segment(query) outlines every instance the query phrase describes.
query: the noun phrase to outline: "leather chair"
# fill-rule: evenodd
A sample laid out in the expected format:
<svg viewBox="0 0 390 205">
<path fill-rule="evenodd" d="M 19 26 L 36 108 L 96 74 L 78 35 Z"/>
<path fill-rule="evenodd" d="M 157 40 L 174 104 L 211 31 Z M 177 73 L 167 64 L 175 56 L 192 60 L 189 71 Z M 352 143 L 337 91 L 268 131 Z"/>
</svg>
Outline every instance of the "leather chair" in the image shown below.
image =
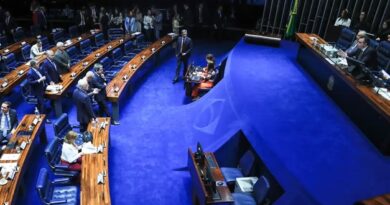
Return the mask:
<svg viewBox="0 0 390 205">
<path fill-rule="evenodd" d="M 24 37 L 25 39 L 25 34 L 23 30 L 23 28 L 19 27 L 18 27 L 13 34 L 14 41 L 17 42 L 21 41 Z"/>
<path fill-rule="evenodd" d="M 133 48 L 133 46 L 134 42 L 132 41 L 127 41 L 124 45 L 124 57 L 126 57 L 130 59 L 134 58 L 136 55 L 136 53 L 134 53 Z"/>
<path fill-rule="evenodd" d="M 268 180 L 265 176 L 261 176 L 255 184 L 254 183 L 253 189 L 253 193 L 238 192 L 232 193 L 232 194 L 234 201 L 234 205 L 257 205 L 264 204 L 267 200 L 267 196 L 270 188 L 270 184 Z"/>
<path fill-rule="evenodd" d="M 31 89 L 29 84 L 27 80 L 25 80 L 20 84 L 21 88 L 21 92 L 23 97 L 25 101 L 29 104 L 37 105 L 37 98 L 35 96 L 31 95 L 31 90 L 29 89 Z"/>
<path fill-rule="evenodd" d="M 112 59 L 106 56 L 98 62 L 101 64 L 102 64 L 105 71 L 105 75 L 106 75 L 108 81 L 112 80 L 112 78 L 114 78 L 118 71 L 122 69 L 123 66 L 115 65 Z"/>
<path fill-rule="evenodd" d="M 88 55 L 93 51 L 91 46 L 91 42 L 90 39 L 86 39 L 80 42 L 80 50 L 83 55 Z"/>
<path fill-rule="evenodd" d="M 14 53 L 8 53 L 8 54 L 3 56 L 3 61 L 5 66 L 8 71 L 14 70 L 14 69 L 22 64 L 22 63 L 16 61 L 16 58 Z"/>
<path fill-rule="evenodd" d="M 252 151 L 248 149 L 240 159 L 239 162 L 238 167 L 221 167 L 221 171 L 224 177 L 230 188 L 235 184 L 236 178 L 241 177 L 245 177 L 250 175 L 254 166 L 255 161 L 255 157 Z"/>
<path fill-rule="evenodd" d="M 378 68 L 381 69 L 382 69 L 388 72 L 390 71 L 389 65 L 390 63 L 390 42 L 386 41 L 381 41 L 383 42 L 380 42 L 377 48 L 377 54 Z"/>
<path fill-rule="evenodd" d="M 111 41 L 121 37 L 125 34 L 123 29 L 119 28 L 111 28 L 109 29 L 108 30 L 108 35 L 109 41 Z"/>
<path fill-rule="evenodd" d="M 376 39 L 372 39 L 370 38 L 368 42 L 368 45 L 373 48 L 376 49 L 377 49 L 377 48 L 379 44 L 379 43 Z"/>
<path fill-rule="evenodd" d="M 25 62 L 29 61 L 31 58 L 30 59 L 30 54 L 31 46 L 28 44 L 24 45 L 21 49 L 21 52 L 22 60 Z"/>
<path fill-rule="evenodd" d="M 78 37 L 79 35 L 78 27 L 75 25 L 74 26 L 70 26 L 68 30 L 69 32 L 70 37 L 73 38 Z"/>
<path fill-rule="evenodd" d="M 44 167 L 40 171 L 36 184 L 36 189 L 38 193 L 40 199 L 43 204 L 52 205 L 50 204 L 65 205 L 75 205 L 79 203 L 79 191 L 77 186 L 67 185 L 63 185 L 70 182 L 70 178 L 61 178 L 50 181 L 47 171 Z M 55 186 L 59 184 L 62 186 Z"/>
<path fill-rule="evenodd" d="M 85 55 L 82 55 L 78 49 L 74 46 L 72 46 L 67 49 L 66 50 L 66 51 L 71 59 L 71 63 L 72 65 L 75 64 L 81 60 Z"/>
<path fill-rule="evenodd" d="M 42 43 L 42 46 L 43 50 L 47 50 L 55 45 L 50 44 L 49 40 L 47 36 L 42 35 L 40 38 L 39 38 Z"/>
<path fill-rule="evenodd" d="M 63 139 L 68 132 L 72 130 L 72 126 L 69 123 L 69 119 L 67 114 L 66 113 L 62 113 L 60 117 L 53 123 L 54 132 L 55 136 L 61 139 Z"/>
<path fill-rule="evenodd" d="M 121 48 L 117 48 L 115 49 L 111 52 L 111 56 L 115 64 L 116 65 L 121 66 L 123 67 L 130 59 L 127 58 L 123 56 L 123 53 Z"/>
<path fill-rule="evenodd" d="M 104 36 L 104 34 L 102 33 L 98 33 L 97 35 L 96 33 L 95 40 L 95 44 L 96 46 L 94 47 L 98 48 L 102 47 L 105 43 Z"/>
<path fill-rule="evenodd" d="M 53 41 L 56 43 L 62 41 L 66 40 L 65 39 L 65 34 L 63 29 L 61 28 L 57 28 L 55 32 L 53 34 L 52 32 Z"/>
<path fill-rule="evenodd" d="M 61 160 L 62 146 L 63 140 L 59 138 L 55 137 L 47 146 L 45 149 L 45 155 L 47 159 L 49 165 L 52 170 L 56 176 L 76 177 L 80 174 L 79 173 L 78 171 L 69 170 L 69 166 L 61 164 Z"/>
<path fill-rule="evenodd" d="M 336 47 L 340 49 L 345 50 L 349 48 L 352 44 L 355 39 L 356 35 L 356 33 L 348 28 L 343 28 L 341 32 L 340 36 L 336 42 Z"/>
</svg>

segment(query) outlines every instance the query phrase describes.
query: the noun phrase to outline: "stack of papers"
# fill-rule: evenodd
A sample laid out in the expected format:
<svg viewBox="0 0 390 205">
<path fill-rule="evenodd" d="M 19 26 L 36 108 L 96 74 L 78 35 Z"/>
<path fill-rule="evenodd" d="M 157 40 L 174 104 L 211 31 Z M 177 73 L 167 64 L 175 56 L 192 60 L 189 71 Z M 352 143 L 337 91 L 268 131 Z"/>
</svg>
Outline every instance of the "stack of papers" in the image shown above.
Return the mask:
<svg viewBox="0 0 390 205">
<path fill-rule="evenodd" d="M 10 160 L 11 161 L 15 161 L 19 159 L 20 158 L 20 154 L 3 154 L 0 159 L 2 161 Z"/>
<path fill-rule="evenodd" d="M 380 95 L 387 100 L 390 100 L 390 92 L 385 88 L 381 88 L 375 87 L 372 89 Z"/>
</svg>

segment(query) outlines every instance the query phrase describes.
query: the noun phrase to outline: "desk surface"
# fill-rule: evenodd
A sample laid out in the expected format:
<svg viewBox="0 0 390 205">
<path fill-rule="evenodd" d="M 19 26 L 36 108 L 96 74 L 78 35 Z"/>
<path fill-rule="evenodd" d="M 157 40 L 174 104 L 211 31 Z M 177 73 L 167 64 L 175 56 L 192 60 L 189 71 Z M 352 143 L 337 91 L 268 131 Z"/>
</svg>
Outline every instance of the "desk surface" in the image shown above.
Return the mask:
<svg viewBox="0 0 390 205">
<path fill-rule="evenodd" d="M 194 190 L 198 196 L 201 204 L 212 204 L 225 203 L 229 204 L 234 202 L 233 198 L 220 169 L 213 153 L 211 152 L 204 152 L 205 158 L 205 164 L 203 169 L 199 167 L 195 160 L 194 153 L 189 148 L 188 152 L 189 156 L 189 163 L 192 168 L 190 168 L 190 172 L 191 172 L 193 167 L 195 167 L 195 173 L 190 173 L 192 178 L 193 182 L 194 180 L 201 183 L 201 190 Z M 206 173 L 205 167 L 210 166 L 207 161 L 207 157 L 215 162 L 212 163 L 216 166 L 209 167 L 214 181 L 221 181 L 226 184 L 222 186 L 216 186 L 217 193 L 220 195 L 220 199 L 214 200 L 209 192 L 208 192 L 206 187 L 201 178 L 202 174 L 201 169 L 203 173 Z M 202 202 L 202 198 L 206 198 L 204 202 Z"/>
<path fill-rule="evenodd" d="M 22 47 L 22 42 L 24 42 L 31 45 L 32 44 L 36 42 L 36 38 L 34 37 L 29 37 L 17 42 L 12 44 L 0 50 L 0 55 L 5 55 L 9 53 L 15 53 L 20 52 L 20 51 L 23 46 Z M 8 48 L 8 52 L 4 52 L 7 50 Z"/>
<path fill-rule="evenodd" d="M 22 152 L 20 153 L 21 155 L 18 160 L 14 161 L 10 160 L 4 161 L 0 161 L 0 163 L 16 163 L 19 167 L 19 172 L 16 173 L 14 179 L 7 182 L 8 183 L 0 187 L 0 204 L 4 204 L 4 202 L 8 202 L 10 204 L 14 204 L 16 200 L 17 195 L 19 186 L 23 183 L 21 181 L 24 173 L 30 164 L 31 163 L 25 162 L 28 158 L 28 157 L 32 152 L 32 146 L 36 140 L 37 136 L 40 135 L 45 125 L 43 122 L 45 121 L 45 115 L 41 115 L 40 119 L 41 119 L 33 129 L 31 136 L 25 136 L 21 136 L 17 137 L 17 133 L 20 131 L 28 131 L 29 127 L 35 119 L 35 115 L 25 115 L 19 124 L 15 132 L 10 139 L 10 143 L 12 141 L 18 141 L 18 146 L 23 141 L 27 141 L 29 137 L 30 141 Z M 15 149 L 10 150 L 7 148 L 2 154 L 9 153 L 7 154 L 17 153 Z"/>
<path fill-rule="evenodd" d="M 129 35 L 127 35 L 123 37 L 124 38 L 114 40 L 106 44 L 90 54 L 82 60 L 73 66 L 71 67 L 69 72 L 62 75 L 62 82 L 59 84 L 63 86 L 64 87 L 60 90 L 55 92 L 51 92 L 47 91 L 46 92 L 45 94 L 47 98 L 52 99 L 59 99 L 77 79 L 89 69 L 95 63 L 102 58 L 107 54 L 116 48 L 119 47 L 129 40 L 133 38 L 133 36 Z M 96 58 L 96 54 L 100 54 L 100 56 Z M 72 78 L 71 74 L 73 73 L 75 74 Z M 108 49 L 109 46 L 111 46 L 111 49 Z"/>
<path fill-rule="evenodd" d="M 384 115 L 387 120 L 390 120 L 390 102 L 381 96 L 377 94 L 372 88 L 363 85 L 359 85 L 355 79 L 351 76 L 346 74 L 340 67 L 336 65 L 332 65 L 338 72 L 341 77 L 362 96 L 377 110 Z M 312 45 L 310 37 L 317 37 L 319 45 L 320 44 L 328 43 L 316 34 L 297 33 L 296 35 L 299 42 L 305 46 L 315 51 L 315 53 L 324 59 L 328 58 L 316 48 Z"/>
<path fill-rule="evenodd" d="M 17 85 L 23 80 L 25 79 L 30 68 L 30 66 L 26 64 L 23 64 L 14 70 L 9 73 L 0 81 L 0 86 L 4 81 L 5 78 L 8 82 L 8 85 L 5 87 L 0 87 L 0 96 L 7 94 Z M 71 39 L 72 43 L 68 45 L 65 46 L 65 48 L 69 48 L 70 47 L 78 44 L 82 40 L 90 38 L 94 36 L 98 33 L 101 33 L 99 32 L 93 34 L 87 33 L 81 35 L 81 40 L 77 39 L 79 37 Z M 39 64 L 43 62 L 46 57 L 43 55 L 36 59 L 38 63 Z M 55 47 L 54 47 L 50 49 L 54 52 L 55 52 L 57 48 Z"/>
<path fill-rule="evenodd" d="M 90 154 L 82 156 L 82 163 L 81 180 L 80 184 L 81 190 L 80 197 L 81 205 L 99 205 L 103 204 L 106 205 L 111 204 L 110 191 L 109 185 L 108 152 L 109 145 L 110 125 L 110 118 L 97 118 L 98 122 L 97 125 L 100 125 L 101 122 L 106 122 L 106 129 L 93 128 L 90 122 L 88 126 L 88 131 L 91 131 L 93 135 L 93 145 L 98 146 L 105 143 L 105 147 L 102 153 Z M 97 177 L 100 172 L 104 172 L 107 174 L 104 178 L 104 184 L 97 184 Z"/>
<path fill-rule="evenodd" d="M 171 43 L 174 39 L 168 35 L 166 35 L 149 46 L 139 53 L 125 65 L 123 67 L 117 74 L 110 82 L 106 87 L 106 91 L 109 101 L 114 102 L 118 102 L 121 95 L 131 78 L 142 65 L 150 58 L 162 48 L 167 45 Z M 152 51 L 153 47 L 155 49 Z"/>
</svg>

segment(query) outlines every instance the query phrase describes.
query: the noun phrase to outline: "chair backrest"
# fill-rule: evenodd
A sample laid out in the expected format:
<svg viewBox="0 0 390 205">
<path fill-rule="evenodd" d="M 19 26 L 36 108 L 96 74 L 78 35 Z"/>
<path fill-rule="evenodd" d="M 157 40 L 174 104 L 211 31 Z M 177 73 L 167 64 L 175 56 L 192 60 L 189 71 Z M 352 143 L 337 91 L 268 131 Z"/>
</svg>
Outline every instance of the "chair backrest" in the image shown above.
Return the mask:
<svg viewBox="0 0 390 205">
<path fill-rule="evenodd" d="M 110 41 L 114 40 L 115 39 L 119 38 L 124 35 L 124 30 L 120 28 L 112 28 L 108 29 L 108 36 Z"/>
<path fill-rule="evenodd" d="M 39 175 L 37 179 L 36 185 L 36 189 L 40 198 L 41 202 L 43 202 L 45 205 L 49 200 L 50 202 L 50 193 L 52 189 L 51 184 L 48 178 L 48 174 L 46 169 L 45 168 L 41 168 Z"/>
<path fill-rule="evenodd" d="M 104 36 L 103 33 L 98 33 L 97 35 L 96 33 L 95 40 L 95 45 L 98 47 L 100 47 L 104 45 L 105 44 L 104 40 Z"/>
<path fill-rule="evenodd" d="M 256 202 L 256 204 L 262 204 L 266 198 L 268 194 L 270 188 L 270 184 L 268 180 L 265 176 L 261 176 L 258 180 L 254 185 L 253 190 L 254 197 Z"/>
<path fill-rule="evenodd" d="M 377 48 L 377 55 L 378 67 L 381 69 L 387 70 L 390 62 L 390 42 L 388 41 L 384 41 L 380 42 Z"/>
<path fill-rule="evenodd" d="M 25 61 L 25 62 L 29 60 L 30 60 L 30 54 L 31 46 L 28 44 L 24 45 L 21 49 L 21 52 L 23 61 Z"/>
<path fill-rule="evenodd" d="M 1 46 L 0 44 L 0 49 L 4 48 L 8 45 L 6 36 L 0 36 L 0 42 Z"/>
<path fill-rule="evenodd" d="M 56 32 L 52 33 L 54 42 L 56 43 L 60 41 L 63 41 L 65 36 L 64 36 L 65 34 L 63 29 L 60 29 L 56 30 Z"/>
<path fill-rule="evenodd" d="M 92 51 L 91 48 L 91 43 L 90 39 L 86 39 L 80 42 L 80 49 L 82 53 L 88 53 Z"/>
<path fill-rule="evenodd" d="M 66 51 L 71 59 L 76 59 L 78 54 L 79 54 L 79 52 L 75 46 L 72 46 L 67 49 L 66 50 Z"/>
<path fill-rule="evenodd" d="M 104 69 L 108 70 L 111 66 L 113 62 L 112 59 L 106 56 L 107 57 L 103 57 L 105 58 L 101 59 L 99 63 L 103 65 Z"/>
<path fill-rule="evenodd" d="M 127 54 L 131 53 L 132 51 L 133 46 L 133 42 L 131 41 L 127 41 L 124 45 L 124 53 Z"/>
<path fill-rule="evenodd" d="M 252 151 L 251 150 L 247 150 L 241 158 L 240 157 L 239 166 L 244 176 L 249 176 L 253 168 L 255 161 L 255 157 Z"/>
<path fill-rule="evenodd" d="M 25 39 L 25 35 L 23 29 L 20 27 L 16 28 L 16 29 L 13 35 L 15 43 L 16 42 L 21 41 L 24 37 Z"/>
<path fill-rule="evenodd" d="M 30 85 L 27 80 L 25 80 L 20 84 L 21 88 L 21 92 L 23 97 L 28 104 L 37 104 L 37 99 L 36 97 L 31 95 L 31 89 Z"/>
<path fill-rule="evenodd" d="M 356 35 L 356 33 L 350 29 L 348 28 L 343 28 L 339 37 L 336 43 L 336 47 L 341 48 L 339 49 L 345 50 L 350 47 L 355 39 Z"/>
<path fill-rule="evenodd" d="M 36 36 L 41 34 L 42 33 L 39 25 L 32 25 L 30 26 L 31 34 L 32 36 Z"/>
<path fill-rule="evenodd" d="M 112 57 L 113 61 L 117 61 L 118 60 L 123 56 L 122 50 L 121 48 L 117 48 L 113 50 L 112 53 Z"/>
<path fill-rule="evenodd" d="M 3 56 L 3 60 L 6 67 L 10 70 L 12 70 L 12 69 L 16 68 L 17 63 L 16 60 L 15 54 L 11 53 L 6 54 L 8 55 Z"/>
<path fill-rule="evenodd" d="M 379 43 L 376 39 L 372 39 L 370 38 L 368 42 L 368 45 L 373 48 L 376 49 L 377 49 L 377 48 L 379 44 Z"/>
<path fill-rule="evenodd" d="M 45 151 L 45 155 L 47 159 L 49 165 L 53 170 L 55 167 L 55 165 L 59 164 L 62 150 L 62 141 L 63 140 L 56 137 L 46 146 Z"/>
<path fill-rule="evenodd" d="M 64 137 L 72 128 L 69 123 L 68 115 L 66 113 L 62 113 L 60 117 L 53 123 L 54 133 L 56 137 L 60 138 L 64 138 Z"/>
<path fill-rule="evenodd" d="M 48 49 L 50 47 L 50 43 L 48 37 L 43 35 L 39 38 L 42 43 L 42 48 L 44 49 Z"/>
<path fill-rule="evenodd" d="M 69 34 L 71 38 L 73 38 L 78 37 L 79 33 L 78 28 L 75 24 L 74 26 L 70 26 L 68 30 L 69 30 Z"/>
</svg>

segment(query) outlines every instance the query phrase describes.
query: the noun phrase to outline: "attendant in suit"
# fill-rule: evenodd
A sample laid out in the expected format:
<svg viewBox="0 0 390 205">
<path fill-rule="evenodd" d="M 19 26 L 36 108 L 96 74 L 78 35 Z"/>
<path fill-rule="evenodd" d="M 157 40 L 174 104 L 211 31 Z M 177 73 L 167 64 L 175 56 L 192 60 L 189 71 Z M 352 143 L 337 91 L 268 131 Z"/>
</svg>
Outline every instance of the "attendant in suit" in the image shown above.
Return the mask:
<svg viewBox="0 0 390 205">
<path fill-rule="evenodd" d="M 16 110 L 12 109 L 11 108 L 11 102 L 7 101 L 6 101 L 1 104 L 1 108 L 0 127 L 0 141 L 5 143 L 8 141 L 7 136 L 14 133 L 17 126 L 18 126 L 18 122 Z"/>
<path fill-rule="evenodd" d="M 65 50 L 65 48 L 64 43 L 60 42 L 59 41 L 56 45 L 57 49 L 54 56 L 53 60 L 57 67 L 57 71 L 61 74 L 68 73 L 71 65 L 71 60 L 68 54 Z"/>
<path fill-rule="evenodd" d="M 46 87 L 46 77 L 45 77 L 43 72 L 39 67 L 36 61 L 31 59 L 30 64 L 31 67 L 29 71 L 27 79 L 30 86 L 31 92 L 31 94 L 37 98 L 37 107 L 40 113 L 45 113 L 44 98 L 45 91 Z M 49 119 L 48 121 L 47 119 L 47 123 L 50 123 Z"/>
<path fill-rule="evenodd" d="M 106 96 L 106 89 L 107 81 L 104 75 L 104 70 L 103 65 L 99 64 L 95 64 L 93 73 L 91 80 L 89 84 L 92 88 L 96 88 L 100 91 L 95 95 L 95 101 L 98 103 L 99 107 L 99 115 L 103 117 L 103 112 L 108 117 L 110 117 L 110 114 L 108 108 L 106 104 L 107 97 Z"/>
<path fill-rule="evenodd" d="M 42 46 L 42 42 L 39 40 L 37 40 L 37 43 L 32 46 L 30 50 L 30 58 L 33 59 L 40 56 L 44 54 L 43 48 Z"/>
<path fill-rule="evenodd" d="M 192 40 L 187 35 L 187 31 L 188 30 L 184 29 L 182 31 L 182 36 L 179 37 L 177 41 L 176 51 L 177 63 L 176 74 L 173 80 L 173 83 L 176 83 L 178 80 L 182 63 L 184 64 L 183 77 L 184 77 L 187 71 L 188 63 L 188 61 L 190 57 L 193 45 L 192 44 Z"/>
<path fill-rule="evenodd" d="M 84 79 L 80 79 L 82 80 L 79 80 L 75 90 L 74 90 L 73 94 L 73 98 L 75 105 L 76 103 L 77 115 L 77 119 L 80 124 L 80 132 L 85 132 L 89 122 L 94 121 L 96 117 L 93 111 L 91 99 L 89 95 L 88 94 L 89 87 L 88 82 Z"/>
<path fill-rule="evenodd" d="M 41 65 L 42 68 L 41 69 L 46 77 L 46 82 L 51 85 L 60 83 L 62 81 L 56 65 L 53 60 L 54 59 L 54 55 L 53 51 L 49 50 L 47 51 L 46 52 L 47 57 L 45 60 Z"/>
<path fill-rule="evenodd" d="M 15 31 L 16 27 L 16 24 L 14 19 L 11 15 L 9 11 L 6 11 L 5 14 L 4 26 L 5 32 L 9 42 L 12 42 L 13 40 L 13 35 Z"/>
<path fill-rule="evenodd" d="M 83 10 L 78 10 L 76 15 L 75 18 L 75 23 L 78 27 L 80 32 L 83 33 L 86 31 L 87 20 L 85 8 L 81 9 Z"/>
</svg>

